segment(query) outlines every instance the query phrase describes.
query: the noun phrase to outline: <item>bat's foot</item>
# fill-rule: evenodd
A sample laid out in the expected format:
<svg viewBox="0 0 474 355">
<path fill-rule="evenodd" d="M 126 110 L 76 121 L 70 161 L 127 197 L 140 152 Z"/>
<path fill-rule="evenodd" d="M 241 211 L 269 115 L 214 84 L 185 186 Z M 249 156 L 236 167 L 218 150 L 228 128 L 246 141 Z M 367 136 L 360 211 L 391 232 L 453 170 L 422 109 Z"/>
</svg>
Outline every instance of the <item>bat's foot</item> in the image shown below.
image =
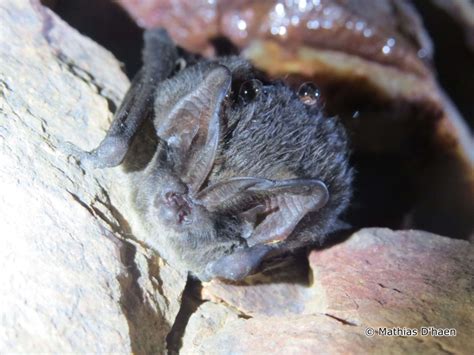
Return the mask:
<svg viewBox="0 0 474 355">
<path fill-rule="evenodd" d="M 272 249 L 272 247 L 268 245 L 261 244 L 245 249 L 241 249 L 232 254 L 223 257 L 207 265 L 206 272 L 210 278 L 216 278 L 235 281 L 241 280 L 255 271 L 262 261 Z"/>
</svg>

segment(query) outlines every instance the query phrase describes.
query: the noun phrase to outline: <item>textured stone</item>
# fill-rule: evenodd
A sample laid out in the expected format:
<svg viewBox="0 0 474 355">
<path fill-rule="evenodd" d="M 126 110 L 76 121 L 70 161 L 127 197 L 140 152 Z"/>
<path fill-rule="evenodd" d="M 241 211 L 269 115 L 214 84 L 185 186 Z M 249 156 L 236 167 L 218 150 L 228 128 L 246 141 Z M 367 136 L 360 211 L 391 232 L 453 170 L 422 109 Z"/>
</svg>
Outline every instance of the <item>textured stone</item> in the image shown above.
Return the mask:
<svg viewBox="0 0 474 355">
<path fill-rule="evenodd" d="M 68 159 L 58 148 L 63 141 L 70 141 L 88 150 L 100 142 L 112 116 L 111 110 L 117 105 L 128 85 L 128 80 L 121 70 L 119 62 L 108 52 L 70 27 L 36 1 L 7 0 L 0 3 L 0 167 L 0 286 L 0 353 L 50 353 L 54 352 L 135 353 L 163 352 L 166 345 L 165 340 L 180 306 L 180 299 L 186 276 L 169 268 L 145 247 L 134 241 L 127 219 L 130 212 L 125 200 L 125 185 L 120 183 L 124 177 L 121 169 L 86 171 L 72 159 Z"/>
<path fill-rule="evenodd" d="M 287 317 L 261 317 L 249 319 L 236 319 L 221 312 L 217 313 L 224 318 L 216 320 L 202 314 L 211 311 L 203 308 L 190 322 L 189 327 L 201 329 L 205 332 L 212 329 L 212 336 L 204 337 L 200 335 L 192 340 L 186 338 L 182 350 L 182 354 L 313 354 L 317 353 L 332 354 L 388 353 L 386 354 L 409 353 L 438 354 L 445 353 L 441 347 L 434 343 L 430 344 L 414 338 L 403 338 L 389 337 L 371 338 L 364 335 L 362 328 L 344 324 L 334 318 L 321 314 L 317 314 Z M 221 327 L 216 326 L 216 322 Z"/>
<path fill-rule="evenodd" d="M 383 63 L 407 68 L 411 71 L 426 73 L 427 70 L 416 52 L 422 48 L 424 57 L 432 56 L 431 44 L 418 16 L 412 7 L 389 0 L 380 0 L 375 4 L 370 0 L 347 1 L 343 3 L 336 1 L 322 1 L 318 4 L 298 2 L 279 2 L 275 0 L 259 2 L 219 0 L 215 1 L 197 1 L 141 0 L 119 0 L 120 4 L 135 18 L 138 23 L 148 28 L 161 26 L 169 29 L 173 38 L 188 50 L 204 53 L 208 52 L 211 44 L 218 36 L 227 38 L 231 43 L 240 48 L 246 48 L 256 39 L 267 39 L 281 43 L 292 50 L 303 46 L 324 48 L 332 50 L 348 52 Z M 382 50 L 390 38 L 387 52 Z"/>
<path fill-rule="evenodd" d="M 226 282 L 215 280 L 205 283 L 201 293 L 203 299 L 215 302 L 223 302 L 230 305 L 242 315 L 249 317 L 260 315 L 271 316 L 282 316 L 308 313 L 307 304 L 313 298 L 314 290 L 310 286 L 311 279 L 307 263 L 305 263 L 305 254 L 301 254 L 283 261 L 279 264 L 258 274 L 248 277 L 244 281 L 238 283 Z"/>
<path fill-rule="evenodd" d="M 180 313 L 182 325 L 175 323 L 185 282 L 185 274 L 170 268 L 142 243 L 126 195 L 126 177 L 121 169 L 89 170 L 60 152 L 59 145 L 68 140 L 85 149 L 95 148 L 109 126 L 112 113 L 129 84 L 112 55 L 75 31 L 35 1 L 5 0 L 0 5 L 0 236 L 0 253 L 0 353 L 39 352 L 163 353 L 166 348 L 166 338 L 174 326 L 173 348 L 181 347 L 183 353 L 410 353 L 473 353 L 473 246 L 466 242 L 417 231 L 394 232 L 384 229 L 367 229 L 332 247 L 310 252 L 308 264 L 304 255 L 300 255 L 238 285 L 214 281 L 204 285 L 199 295 L 208 301 Z M 365 327 L 422 327 L 456 328 L 457 337 L 365 337 Z"/>
<path fill-rule="evenodd" d="M 467 349 L 474 349 L 472 334 L 474 330 L 474 246 L 468 242 L 450 239 L 419 231 L 404 231 L 394 232 L 384 229 L 368 229 L 355 234 L 346 242 L 325 250 L 313 251 L 309 258 L 313 273 L 318 311 L 364 327 L 392 327 L 396 326 L 414 328 L 433 326 L 437 328 L 456 328 L 457 337 L 427 338 L 423 341 L 441 344 L 443 349 L 461 353 Z"/>
<path fill-rule="evenodd" d="M 396 353 L 472 353 L 474 346 L 471 334 L 474 330 L 474 248 L 469 242 L 456 240 L 418 231 L 402 231 L 396 232 L 386 229 L 365 229 L 354 234 L 346 241 L 325 249 L 312 251 L 309 255 L 309 261 L 312 272 L 307 287 L 290 282 L 286 287 L 277 284 L 252 284 L 248 281 L 240 285 L 214 281 L 204 286 L 203 293 L 209 299 L 220 302 L 213 305 L 204 304 L 191 316 L 183 343 L 183 352 L 220 353 L 313 353 L 317 351 L 327 353 L 363 353 L 369 351 Z M 367 337 L 364 332 L 368 326 L 377 331 L 379 327 L 420 329 L 426 327 L 456 329 L 456 337 L 409 336 L 399 337 L 389 337 L 378 335 Z M 213 332 L 213 337 L 204 337 L 203 333 Z M 281 301 L 282 296 L 288 296 L 286 302 Z"/>
</svg>

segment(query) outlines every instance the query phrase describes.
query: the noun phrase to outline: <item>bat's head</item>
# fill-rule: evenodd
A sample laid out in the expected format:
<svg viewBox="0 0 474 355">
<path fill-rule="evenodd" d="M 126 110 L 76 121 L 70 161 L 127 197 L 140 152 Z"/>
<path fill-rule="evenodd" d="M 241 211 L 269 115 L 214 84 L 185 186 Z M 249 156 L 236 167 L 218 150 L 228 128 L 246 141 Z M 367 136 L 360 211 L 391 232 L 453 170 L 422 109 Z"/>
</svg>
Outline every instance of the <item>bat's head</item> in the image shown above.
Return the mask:
<svg viewBox="0 0 474 355">
<path fill-rule="evenodd" d="M 222 213 L 217 206 L 225 197 L 226 188 L 204 186 L 215 160 L 220 137 L 220 116 L 223 103 L 231 85 L 231 73 L 225 66 L 216 65 L 207 72 L 199 83 L 192 90 L 172 104 L 168 109 L 162 109 L 167 112 L 156 125 L 157 133 L 160 141 L 156 154 L 136 183 L 135 202 L 142 218 L 154 235 L 149 237 L 156 239 L 151 244 L 167 259 L 171 259 L 194 271 L 211 259 L 230 252 L 243 243 L 241 225 L 238 217 Z"/>
<path fill-rule="evenodd" d="M 256 81 L 235 81 L 234 85 L 240 85 L 239 98 L 231 92 L 232 75 L 237 70 L 230 70 L 224 65 L 193 68 L 177 75 L 159 87 L 155 107 L 155 127 L 159 142 L 156 153 L 135 185 L 135 204 L 139 210 L 139 214 L 150 235 L 147 240 L 164 258 L 173 264 L 191 271 L 201 279 L 208 277 L 206 266 L 243 248 L 251 248 L 260 243 L 270 244 L 285 239 L 307 212 L 322 209 L 330 199 L 326 185 L 309 174 L 300 180 L 294 176 L 280 176 L 277 172 L 302 159 L 295 146 L 304 148 L 306 133 L 311 135 L 312 129 L 301 129 L 301 122 L 295 119 L 286 127 L 296 127 L 289 133 L 278 125 L 266 131 L 264 126 L 257 126 L 255 136 L 249 136 L 247 131 L 242 134 L 240 148 L 250 149 L 247 153 L 235 152 L 235 159 L 229 156 L 227 144 L 232 141 L 228 132 L 234 132 L 234 141 L 239 131 L 228 128 L 237 122 L 229 120 L 230 112 L 245 124 L 254 121 L 253 116 L 257 110 L 284 113 L 290 117 L 297 116 L 287 102 L 297 96 L 285 97 L 277 96 L 283 100 L 274 100 L 272 106 L 268 106 L 269 100 L 255 100 L 253 104 L 247 102 L 255 93 L 249 85 Z M 262 147 L 273 147 L 269 154 L 260 152 L 263 163 L 249 157 L 254 153 L 248 145 L 263 139 Z M 226 163 L 236 160 L 246 165 L 271 166 L 270 173 L 250 169 L 242 170 L 229 168 Z M 234 274 L 244 275 L 250 262 L 241 256 L 229 263 L 243 266 L 241 271 Z M 270 154 L 283 149 L 289 154 L 283 159 L 275 160 Z M 225 152 L 218 157 L 218 147 Z M 282 123 L 281 117 L 276 118 L 275 123 Z M 287 89 L 280 92 L 290 94 Z"/>
</svg>

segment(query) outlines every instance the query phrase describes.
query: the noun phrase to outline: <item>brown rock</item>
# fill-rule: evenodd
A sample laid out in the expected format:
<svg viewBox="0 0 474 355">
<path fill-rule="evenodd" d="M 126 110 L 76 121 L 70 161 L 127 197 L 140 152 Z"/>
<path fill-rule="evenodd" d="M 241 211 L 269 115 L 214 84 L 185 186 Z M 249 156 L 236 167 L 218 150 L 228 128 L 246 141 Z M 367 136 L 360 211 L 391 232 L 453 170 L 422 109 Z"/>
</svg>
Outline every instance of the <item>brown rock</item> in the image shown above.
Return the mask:
<svg viewBox="0 0 474 355">
<path fill-rule="evenodd" d="M 119 0 L 120 4 L 133 16 L 140 25 L 149 28 L 161 26 L 169 29 L 174 39 L 188 50 L 208 54 L 209 47 L 216 38 L 224 37 L 240 48 L 246 48 L 256 39 L 266 39 L 275 41 L 292 50 L 302 46 L 322 48 L 351 53 L 383 63 L 408 68 L 412 71 L 425 73 L 426 69 L 419 58 L 431 57 L 432 51 L 431 44 L 418 16 L 410 4 L 404 1 L 381 0 L 375 3 L 369 0 L 355 0 L 342 2 L 331 0 L 300 2 L 282 2 L 271 0 L 255 2 L 243 0 L 231 1 L 227 0 L 190 2 L 184 1 L 152 0 L 143 1 L 131 0 Z"/>
<path fill-rule="evenodd" d="M 432 326 L 438 328 L 456 328 L 457 337 L 430 338 L 424 339 L 442 344 L 442 347 L 453 352 L 462 352 L 467 348 L 474 349 L 474 343 L 471 336 L 474 326 L 474 300 L 472 292 L 474 287 L 474 247 L 468 242 L 454 240 L 418 231 L 404 231 L 394 232 L 384 229 L 367 229 L 354 234 L 348 241 L 325 250 L 313 251 L 309 257 L 313 272 L 316 300 L 315 308 L 320 312 L 331 315 L 355 324 L 377 328 L 395 326 L 415 328 Z"/>
<path fill-rule="evenodd" d="M 296 257 L 289 258 L 280 264 L 259 274 L 248 277 L 243 281 L 238 283 L 225 282 L 217 280 L 204 284 L 202 291 L 202 298 L 206 300 L 210 300 L 214 302 L 222 302 L 231 306 L 235 310 L 245 317 L 252 317 L 257 315 L 276 316 L 281 316 L 307 313 L 306 304 L 311 301 L 314 292 L 310 285 L 310 277 L 307 263 L 301 262 L 305 255 L 300 255 L 299 261 Z"/>
<path fill-rule="evenodd" d="M 389 347 L 391 353 L 409 352 L 414 353 L 420 352 L 437 353 L 441 352 L 470 353 L 474 346 L 471 335 L 474 329 L 474 300 L 472 296 L 474 285 L 474 247 L 467 242 L 450 239 L 419 231 L 406 231 L 394 232 L 387 229 L 366 229 L 354 234 L 346 241 L 326 249 L 312 251 L 309 256 L 312 282 L 306 286 L 290 283 L 283 287 L 277 281 L 273 284 L 253 284 L 248 280 L 240 286 L 214 281 L 204 286 L 203 293 L 208 298 L 233 311 L 230 315 L 216 306 L 204 305 L 192 316 L 184 338 L 184 350 L 207 352 L 214 348 L 231 349 L 237 353 L 296 352 L 310 353 L 317 350 L 326 353 L 358 353 L 370 351 L 384 351 Z M 368 326 L 377 331 L 381 328 L 405 328 L 416 329 L 421 333 L 421 327 L 431 327 L 456 330 L 456 337 L 417 336 L 391 337 L 376 335 L 367 338 L 364 333 Z M 201 328 L 216 334 L 204 340 L 200 332 Z M 282 296 L 287 296 L 286 303 L 281 300 Z M 404 332 L 397 329 L 391 331 Z"/>
<path fill-rule="evenodd" d="M 232 316 L 225 316 L 217 321 L 203 314 L 213 310 L 209 307 L 203 307 L 192 318 L 189 325 L 190 329 L 197 328 L 206 332 L 212 329 L 212 333 L 205 337 L 198 333 L 194 338 L 186 333 L 183 347 L 181 351 L 184 354 L 314 354 L 322 353 L 327 354 L 345 354 L 378 353 L 386 354 L 409 353 L 438 354 L 448 352 L 440 344 L 427 342 L 415 338 L 387 337 L 381 337 L 373 338 L 365 336 L 363 328 L 345 324 L 333 318 L 322 314 L 282 317 L 261 317 L 249 319 L 236 319 Z M 224 312 L 219 311 L 219 316 Z"/>
<path fill-rule="evenodd" d="M 168 29 L 173 39 L 185 48 L 194 52 L 206 53 L 210 55 L 214 53 L 210 40 L 220 35 L 217 20 L 217 7 L 215 1 L 201 0 L 192 1 L 154 0 L 117 0 L 130 14 L 137 22 L 141 26 L 147 28 L 160 27 L 164 27 Z"/>
</svg>

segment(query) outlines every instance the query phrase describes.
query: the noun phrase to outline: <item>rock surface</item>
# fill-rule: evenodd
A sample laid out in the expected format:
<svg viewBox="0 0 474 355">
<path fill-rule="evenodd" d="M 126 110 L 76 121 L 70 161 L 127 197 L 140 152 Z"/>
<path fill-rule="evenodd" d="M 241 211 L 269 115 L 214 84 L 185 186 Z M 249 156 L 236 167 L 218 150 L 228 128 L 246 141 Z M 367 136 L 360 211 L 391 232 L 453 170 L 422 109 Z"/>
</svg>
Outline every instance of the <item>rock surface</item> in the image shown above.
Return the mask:
<svg viewBox="0 0 474 355">
<path fill-rule="evenodd" d="M 474 248 L 469 242 L 450 239 L 419 231 L 406 231 L 394 232 L 387 229 L 366 229 L 356 233 L 344 242 L 323 250 L 314 250 L 309 255 L 309 262 L 312 272 L 306 286 L 267 284 L 257 277 L 245 287 L 213 281 L 205 285 L 202 292 L 208 298 L 221 304 L 205 303 L 191 316 L 184 338 L 183 353 L 211 353 L 217 349 L 232 349 L 232 353 L 312 353 L 320 351 L 327 353 L 364 353 L 368 351 L 379 353 L 443 353 L 470 354 L 474 349 L 472 334 L 474 330 Z M 378 331 L 378 327 L 418 329 L 421 333 L 421 327 L 428 327 L 456 329 L 456 337 L 411 336 L 391 337 L 376 334 L 372 337 L 365 336 L 365 332 L 368 327 Z"/>
<path fill-rule="evenodd" d="M 117 105 L 129 84 L 115 57 L 71 28 L 36 1 L 12 0 L 0 4 L 0 177 L 0 269 L 0 352 L 42 352 L 147 353 L 165 351 L 165 340 L 180 306 L 180 299 L 186 276 L 167 267 L 144 247 L 130 239 L 124 217 L 128 213 L 118 181 L 122 178 L 120 169 L 87 172 L 57 149 L 61 142 L 70 141 L 84 148 L 91 149 L 99 142 L 110 122 L 112 108 Z"/>
<path fill-rule="evenodd" d="M 385 229 L 364 229 L 343 242 L 329 248 L 276 261 L 265 271 L 237 285 L 216 281 L 183 291 L 187 275 L 170 267 L 137 239 L 131 211 L 127 203 L 125 175 L 121 169 L 89 170 L 62 154 L 58 147 L 67 140 L 85 149 L 93 149 L 104 135 L 114 111 L 129 82 L 112 55 L 71 28 L 35 0 L 4 0 L 0 5 L 0 231 L 0 353 L 165 353 L 167 348 L 185 353 L 359 353 L 363 352 L 456 353 L 473 354 L 474 311 L 473 288 L 474 252 L 472 244 L 423 232 L 395 232 Z M 368 337 L 363 333 L 367 327 L 418 327 L 456 328 L 456 337 Z"/>
</svg>

